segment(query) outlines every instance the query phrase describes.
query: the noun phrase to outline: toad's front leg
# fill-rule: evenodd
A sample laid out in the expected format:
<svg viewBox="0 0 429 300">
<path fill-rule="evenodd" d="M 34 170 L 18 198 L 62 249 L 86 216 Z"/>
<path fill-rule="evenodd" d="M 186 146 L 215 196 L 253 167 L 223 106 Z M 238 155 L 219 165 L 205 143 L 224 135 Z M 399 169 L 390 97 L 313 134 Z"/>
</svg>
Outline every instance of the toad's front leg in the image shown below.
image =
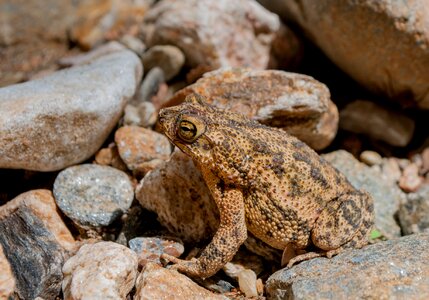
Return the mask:
<svg viewBox="0 0 429 300">
<path fill-rule="evenodd" d="M 219 210 L 220 216 L 220 226 L 209 245 L 205 248 L 197 259 L 193 259 L 189 261 L 183 260 L 164 254 L 160 257 L 165 260 L 175 263 L 172 268 L 194 277 L 207 278 L 213 275 L 232 259 L 240 246 L 247 239 L 247 230 L 245 222 L 245 214 L 243 196 L 242 192 L 238 189 L 226 187 L 222 181 L 215 177 L 211 174 L 203 173 L 205 180 L 211 191 Z"/>
</svg>

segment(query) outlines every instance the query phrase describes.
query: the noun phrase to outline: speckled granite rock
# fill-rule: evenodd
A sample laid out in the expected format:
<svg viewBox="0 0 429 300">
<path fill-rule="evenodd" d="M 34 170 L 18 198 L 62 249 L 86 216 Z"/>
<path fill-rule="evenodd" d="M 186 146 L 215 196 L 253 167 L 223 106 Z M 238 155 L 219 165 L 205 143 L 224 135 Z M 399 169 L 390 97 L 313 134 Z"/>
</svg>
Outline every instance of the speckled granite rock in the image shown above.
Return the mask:
<svg viewBox="0 0 429 300">
<path fill-rule="evenodd" d="M 207 97 L 209 103 L 221 108 L 242 113 L 266 125 L 282 128 L 291 134 L 296 136 L 312 147 L 319 150 L 327 147 L 336 135 L 338 123 L 338 111 L 335 105 L 330 99 L 330 93 L 327 87 L 313 78 L 305 75 L 275 70 L 265 70 L 237 69 L 224 68 L 206 74 L 195 83 L 177 92 L 166 105 L 176 105 L 183 101 L 186 95 L 195 92 Z"/>
<path fill-rule="evenodd" d="M 137 275 L 137 255 L 131 250 L 122 245 L 111 242 L 99 242 L 99 243 L 88 245 L 83 245 L 75 256 L 71 257 L 63 266 L 64 280 L 62 284 L 63 293 L 66 300 L 83 299 L 124 299 L 134 286 Z"/>
<path fill-rule="evenodd" d="M 291 299 L 295 300 L 302 299 L 427 299 L 429 295 L 429 253 L 427 249 L 429 245 L 429 233 L 424 234 L 417 234 L 368 246 L 362 249 L 346 251 L 330 259 L 324 258 L 318 258 L 303 262 L 289 269 L 285 268 L 273 274 L 266 282 L 267 299 Z"/>
<path fill-rule="evenodd" d="M 181 49 L 185 55 L 187 64 L 191 67 L 200 66 L 210 70 L 225 66 L 246 66 L 262 70 L 268 66 L 270 55 L 271 43 L 280 27 L 280 22 L 278 16 L 269 12 L 253 0 L 237 0 L 232 2 L 228 0 L 184 0 L 180 1 L 168 0 L 162 0 L 152 7 L 145 17 L 144 28 L 146 33 L 144 40 L 148 46 L 159 45 L 174 45 Z"/>
<path fill-rule="evenodd" d="M 229 298 L 215 294 L 205 289 L 194 282 L 186 276 L 175 271 L 168 270 L 153 263 L 148 263 L 147 265 L 139 276 L 136 283 L 136 293 L 134 299 L 137 300 L 165 299 L 175 299 L 179 300 L 198 299 L 222 299 L 226 300 Z"/>
<path fill-rule="evenodd" d="M 42 171 L 49 171 L 58 170 L 85 160 L 95 153 L 100 147 L 119 119 L 127 100 L 133 96 L 142 73 L 142 66 L 137 56 L 128 49 L 103 56 L 89 64 L 56 72 L 41 79 L 11 86 L 0 89 L 0 168 L 18 168 Z"/>
<path fill-rule="evenodd" d="M 261 0 L 282 15 L 286 15 L 301 26 L 312 41 L 322 49 L 329 58 L 361 84 L 374 91 L 401 102 L 406 106 L 413 104 L 425 109 L 429 109 L 429 21 L 429 7 L 426 0 L 401 1 L 389 0 L 381 0 L 377 1 L 369 0 L 356 1 L 352 0 L 339 1 L 335 0 L 322 0 L 318 1 L 308 0 L 291 1 L 287 0 Z"/>
<path fill-rule="evenodd" d="M 57 204 L 62 211 L 77 224 L 81 226 L 106 226 L 110 224 L 119 217 L 130 207 L 134 197 L 133 187 L 129 178 L 125 173 L 112 167 L 93 164 L 84 164 L 70 167 L 59 173 L 55 181 L 53 191 Z"/>
<path fill-rule="evenodd" d="M 198 242 L 210 238 L 214 233 L 218 227 L 219 221 L 219 214 L 215 203 L 212 199 L 209 191 L 205 184 L 201 174 L 195 166 L 191 159 L 180 151 L 176 150 L 169 161 L 163 163 L 156 169 L 147 174 L 141 181 L 136 189 L 136 197 L 144 208 L 156 212 L 160 223 L 185 242 Z"/>
<path fill-rule="evenodd" d="M 400 203 L 405 200 L 405 196 L 395 183 L 386 179 L 382 181 L 383 175 L 377 168 L 369 167 L 355 159 L 353 155 L 343 150 L 339 150 L 322 156 L 325 159 L 345 175 L 352 184 L 354 186 L 359 189 L 363 189 L 369 192 L 372 196 L 374 200 L 375 222 L 375 226 L 385 237 L 390 238 L 400 236 L 400 229 L 395 220 L 394 215 L 399 208 Z"/>
</svg>

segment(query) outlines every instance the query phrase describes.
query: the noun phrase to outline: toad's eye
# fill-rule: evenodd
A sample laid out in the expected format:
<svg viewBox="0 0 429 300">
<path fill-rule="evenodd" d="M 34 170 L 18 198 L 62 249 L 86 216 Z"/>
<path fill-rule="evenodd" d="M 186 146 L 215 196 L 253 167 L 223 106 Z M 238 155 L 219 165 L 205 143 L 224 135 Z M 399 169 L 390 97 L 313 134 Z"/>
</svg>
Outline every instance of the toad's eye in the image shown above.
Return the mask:
<svg viewBox="0 0 429 300">
<path fill-rule="evenodd" d="M 190 117 L 186 119 L 182 119 L 179 123 L 179 125 L 177 131 L 179 138 L 186 142 L 191 143 L 195 141 L 203 132 L 204 134 L 204 127 L 205 127 L 198 119 Z"/>
</svg>

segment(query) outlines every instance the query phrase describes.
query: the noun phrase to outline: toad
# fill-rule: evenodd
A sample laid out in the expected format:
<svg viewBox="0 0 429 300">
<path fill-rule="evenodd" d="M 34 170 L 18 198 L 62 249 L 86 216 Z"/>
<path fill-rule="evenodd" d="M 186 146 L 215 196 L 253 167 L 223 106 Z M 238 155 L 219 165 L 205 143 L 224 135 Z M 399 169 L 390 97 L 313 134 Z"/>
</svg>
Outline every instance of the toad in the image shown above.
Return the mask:
<svg viewBox="0 0 429 300">
<path fill-rule="evenodd" d="M 248 231 L 265 243 L 274 248 L 284 251 L 289 267 L 298 262 L 320 256 L 332 257 L 347 248 L 360 248 L 368 243 L 368 236 L 373 223 L 373 201 L 368 193 L 355 189 L 344 176 L 303 142 L 279 129 L 268 127 L 237 113 L 218 109 L 207 104 L 202 96 L 195 94 L 190 94 L 181 105 L 162 109 L 159 114 L 159 123 L 162 130 L 171 142 L 192 158 L 200 170 L 218 208 L 220 215 L 220 225 L 211 241 L 197 258 L 184 260 L 165 254 L 161 255 L 165 261 L 174 263 L 173 268 L 194 277 L 207 278 L 214 274 L 233 258 L 239 247 L 246 240 Z"/>
</svg>

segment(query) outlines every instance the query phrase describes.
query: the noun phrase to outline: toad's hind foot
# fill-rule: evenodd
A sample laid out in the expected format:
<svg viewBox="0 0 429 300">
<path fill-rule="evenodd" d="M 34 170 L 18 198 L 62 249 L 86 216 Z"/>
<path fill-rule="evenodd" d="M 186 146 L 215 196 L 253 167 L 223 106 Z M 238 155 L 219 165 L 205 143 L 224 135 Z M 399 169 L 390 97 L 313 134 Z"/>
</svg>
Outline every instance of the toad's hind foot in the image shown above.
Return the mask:
<svg viewBox="0 0 429 300">
<path fill-rule="evenodd" d="M 185 273 L 190 275 L 196 277 L 201 275 L 201 267 L 199 264 L 197 259 L 193 258 L 190 260 L 183 260 L 165 253 L 161 255 L 161 261 L 166 263 L 170 262 L 174 264 L 170 267 L 171 270 L 175 270 L 181 272 L 181 273 Z"/>
<path fill-rule="evenodd" d="M 295 264 L 303 261 L 308 260 L 315 258 L 324 256 L 328 258 L 331 258 L 344 250 L 341 246 L 340 248 L 331 250 L 324 252 L 310 252 L 299 255 L 289 260 L 287 267 L 290 268 Z"/>
</svg>

